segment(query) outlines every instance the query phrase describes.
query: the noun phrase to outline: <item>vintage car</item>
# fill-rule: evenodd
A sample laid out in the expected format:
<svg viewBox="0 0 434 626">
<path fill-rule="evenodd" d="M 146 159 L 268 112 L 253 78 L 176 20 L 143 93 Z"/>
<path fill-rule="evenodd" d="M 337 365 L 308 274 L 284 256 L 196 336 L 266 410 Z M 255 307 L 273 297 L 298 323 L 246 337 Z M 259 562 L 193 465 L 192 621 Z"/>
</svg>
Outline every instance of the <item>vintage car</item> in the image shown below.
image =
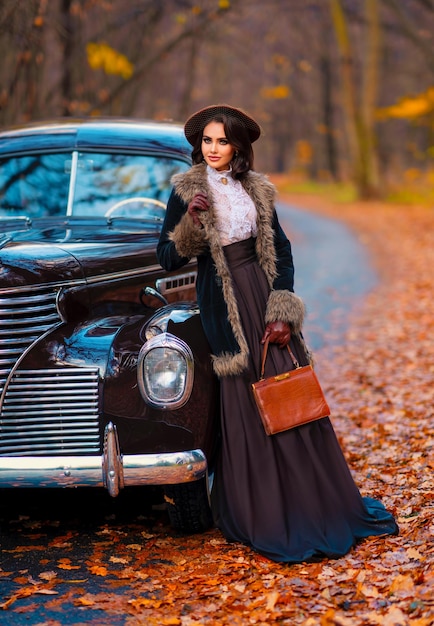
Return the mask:
<svg viewBox="0 0 434 626">
<path fill-rule="evenodd" d="M 219 392 L 195 300 L 195 260 L 178 273 L 166 274 L 156 260 L 156 247 L 171 187 L 170 176 L 190 166 L 190 148 L 178 124 L 111 119 L 107 120 L 65 120 L 0 131 L 0 488 L 105 487 L 113 497 L 124 487 L 160 486 L 174 528 L 184 532 L 197 532 L 210 525 L 208 478 L 215 448 Z"/>
</svg>

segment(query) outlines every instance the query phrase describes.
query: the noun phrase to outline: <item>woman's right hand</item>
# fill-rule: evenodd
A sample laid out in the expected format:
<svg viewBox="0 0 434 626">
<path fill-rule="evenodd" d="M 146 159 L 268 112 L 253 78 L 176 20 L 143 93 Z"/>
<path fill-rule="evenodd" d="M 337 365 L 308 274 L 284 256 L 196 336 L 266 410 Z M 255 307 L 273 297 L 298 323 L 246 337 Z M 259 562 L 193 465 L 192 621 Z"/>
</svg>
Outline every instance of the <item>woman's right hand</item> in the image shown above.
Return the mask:
<svg viewBox="0 0 434 626">
<path fill-rule="evenodd" d="M 207 211 L 209 207 L 209 203 L 207 197 L 204 193 L 197 193 L 188 205 L 187 212 L 192 217 L 194 225 L 200 227 L 202 226 L 201 222 L 199 218 L 199 211 Z"/>
<path fill-rule="evenodd" d="M 267 324 L 264 334 L 261 340 L 261 344 L 264 344 L 267 340 L 271 343 L 276 343 L 282 350 L 287 345 L 288 345 L 291 338 L 291 329 L 290 325 L 285 322 L 279 321 L 275 321 Z"/>
</svg>

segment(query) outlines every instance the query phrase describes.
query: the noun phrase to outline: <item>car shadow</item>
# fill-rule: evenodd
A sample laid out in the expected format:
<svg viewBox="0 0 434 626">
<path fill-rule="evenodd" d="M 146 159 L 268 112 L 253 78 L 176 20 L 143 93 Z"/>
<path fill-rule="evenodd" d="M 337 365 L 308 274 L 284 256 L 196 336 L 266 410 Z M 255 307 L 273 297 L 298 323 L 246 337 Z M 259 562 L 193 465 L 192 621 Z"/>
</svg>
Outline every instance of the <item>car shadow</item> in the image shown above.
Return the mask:
<svg viewBox="0 0 434 626">
<path fill-rule="evenodd" d="M 116 498 L 112 498 L 105 490 L 90 488 L 59 489 L 55 488 L 45 489 L 0 489 L 0 544 L 3 548 L 6 541 L 24 533 L 38 529 L 51 534 L 79 531 L 97 531 L 102 525 L 109 524 L 125 526 L 139 523 L 145 527 L 152 528 L 156 525 L 169 524 L 161 490 L 153 487 L 125 488 Z"/>
</svg>

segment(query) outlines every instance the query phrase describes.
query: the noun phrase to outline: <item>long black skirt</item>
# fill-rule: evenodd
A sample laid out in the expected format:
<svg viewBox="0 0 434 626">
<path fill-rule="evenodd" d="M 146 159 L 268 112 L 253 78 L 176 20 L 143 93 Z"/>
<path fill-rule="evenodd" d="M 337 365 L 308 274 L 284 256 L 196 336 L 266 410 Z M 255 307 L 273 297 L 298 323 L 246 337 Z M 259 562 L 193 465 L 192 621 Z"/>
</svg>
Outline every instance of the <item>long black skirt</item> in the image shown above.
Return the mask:
<svg viewBox="0 0 434 626">
<path fill-rule="evenodd" d="M 270 559 L 281 562 L 299 562 L 325 557 L 336 558 L 347 553 L 358 540 L 372 535 L 395 534 L 399 531 L 393 517 L 380 502 L 370 498 L 362 498 L 350 472 L 328 417 L 273 436 L 266 435 L 252 395 L 251 383 L 258 380 L 262 347 L 260 341 L 264 331 L 264 318 L 269 289 L 266 278 L 256 259 L 253 238 L 224 248 L 231 273 L 240 314 L 250 352 L 249 370 L 240 376 L 229 376 L 221 379 L 221 445 L 214 475 L 211 498 L 215 523 L 228 540 L 244 543 Z M 294 368 L 287 351 L 270 344 L 264 375 L 268 376 Z M 301 342 L 293 338 L 290 344 L 301 365 L 308 362 L 305 350 Z"/>
</svg>

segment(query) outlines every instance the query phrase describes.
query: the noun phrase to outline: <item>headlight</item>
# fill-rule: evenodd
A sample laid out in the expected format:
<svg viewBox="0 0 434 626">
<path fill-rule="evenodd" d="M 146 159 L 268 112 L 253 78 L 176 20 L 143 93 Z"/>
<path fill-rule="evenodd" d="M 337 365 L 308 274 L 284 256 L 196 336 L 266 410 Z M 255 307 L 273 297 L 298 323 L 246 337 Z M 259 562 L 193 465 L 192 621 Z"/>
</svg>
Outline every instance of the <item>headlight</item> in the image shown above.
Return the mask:
<svg viewBox="0 0 434 626">
<path fill-rule="evenodd" d="M 161 333 L 147 341 L 140 350 L 138 358 L 138 381 L 141 394 L 147 404 L 160 409 L 175 409 L 184 405 L 189 399 L 193 385 L 194 369 L 193 355 L 188 345 L 177 337 L 169 333 Z"/>
</svg>

